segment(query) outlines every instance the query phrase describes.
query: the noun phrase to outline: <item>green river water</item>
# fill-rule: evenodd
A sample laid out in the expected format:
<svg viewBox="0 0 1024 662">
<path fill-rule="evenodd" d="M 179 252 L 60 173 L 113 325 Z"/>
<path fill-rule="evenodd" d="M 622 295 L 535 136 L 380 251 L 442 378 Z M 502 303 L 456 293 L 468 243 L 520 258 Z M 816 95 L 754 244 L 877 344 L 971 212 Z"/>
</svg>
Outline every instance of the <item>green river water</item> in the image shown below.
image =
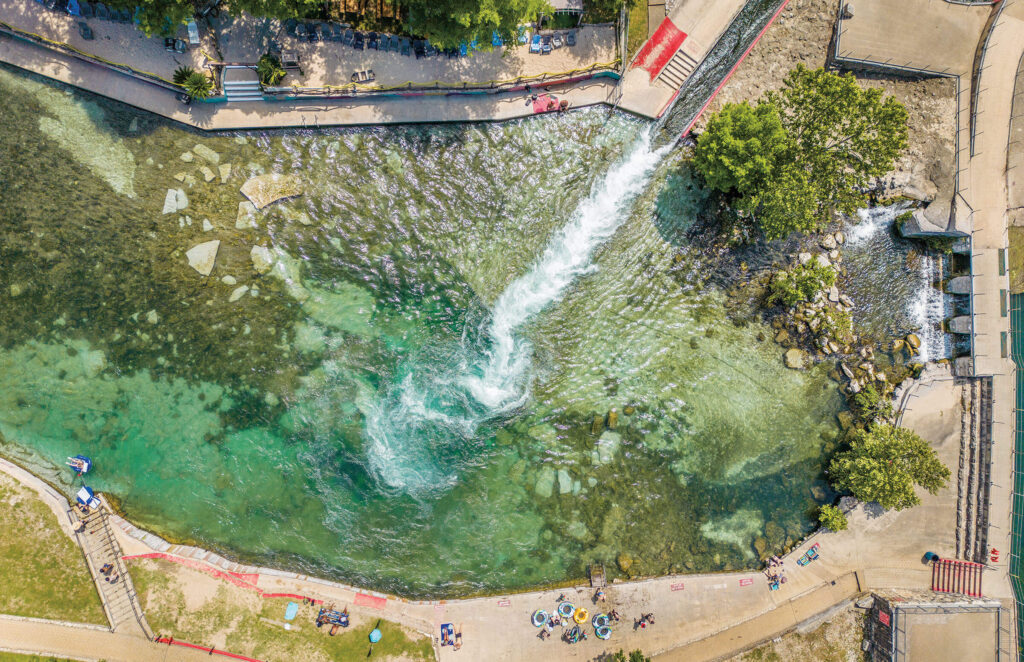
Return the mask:
<svg viewBox="0 0 1024 662">
<path fill-rule="evenodd" d="M 88 484 L 114 496 L 133 522 L 173 539 L 193 541 L 225 555 L 417 596 L 446 596 L 540 585 L 583 576 L 589 562 L 637 575 L 750 567 L 756 563 L 755 539 L 775 550 L 807 533 L 817 500 L 829 498 L 821 473 L 842 401 L 824 366 L 808 372 L 787 371 L 769 330 L 756 321 L 739 327 L 726 317 L 723 293 L 706 283 L 706 259 L 684 239 L 703 197 L 686 176 L 678 152 L 632 158 L 648 125 L 601 109 L 492 125 L 204 135 L 90 96 L 0 68 L 0 335 L 0 449 L 70 492 L 75 488 L 64 457 L 83 452 L 96 462 Z M 297 175 L 304 194 L 256 213 L 255 228 L 235 228 L 243 181 L 269 171 Z M 213 274 L 205 278 L 189 267 L 184 251 L 211 238 L 222 241 Z M 266 276 L 255 272 L 249 253 L 256 244 L 274 250 L 278 266 Z M 185 190 L 189 206 L 179 213 L 161 214 L 167 189 Z M 616 430 L 592 433 L 593 418 L 617 410 Z M 197 143 L 217 152 L 219 165 L 195 154 Z M 571 221 L 594 241 L 580 251 Z M 216 165 L 232 166 L 224 184 Z"/>
</svg>

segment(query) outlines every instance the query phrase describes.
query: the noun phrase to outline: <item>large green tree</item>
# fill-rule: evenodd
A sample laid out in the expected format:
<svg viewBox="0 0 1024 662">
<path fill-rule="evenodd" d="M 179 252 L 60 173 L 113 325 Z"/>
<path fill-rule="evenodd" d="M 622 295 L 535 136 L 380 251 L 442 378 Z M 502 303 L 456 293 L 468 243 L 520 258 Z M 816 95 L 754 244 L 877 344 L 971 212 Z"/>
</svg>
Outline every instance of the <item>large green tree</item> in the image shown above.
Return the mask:
<svg viewBox="0 0 1024 662">
<path fill-rule="evenodd" d="M 920 500 L 915 491 L 915 483 L 933 494 L 948 483 L 950 471 L 938 458 L 933 449 L 919 436 L 911 430 L 886 424 L 872 426 L 868 429 L 855 431 L 851 436 L 849 449 L 838 454 L 831 462 L 829 470 L 832 481 L 837 489 L 848 490 L 860 500 L 877 502 L 885 508 L 900 510 L 919 504 Z"/>
<path fill-rule="evenodd" d="M 851 74 L 841 75 L 799 66 L 788 75 L 782 90 L 769 94 L 752 107 L 747 104 L 728 104 L 712 117 L 698 141 L 694 165 L 711 187 L 732 196 L 735 209 L 755 217 L 764 235 L 770 239 L 783 237 L 794 231 L 811 232 L 826 226 L 834 212 L 851 213 L 863 202 L 859 192 L 872 178 L 888 172 L 907 143 L 907 112 L 899 102 L 876 89 L 862 89 Z"/>
<path fill-rule="evenodd" d="M 508 43 L 514 40 L 519 24 L 535 21 L 540 13 L 552 11 L 546 0 L 445 0 L 441 2 L 434 0 L 408 0 L 402 3 L 407 12 L 407 27 L 411 33 L 427 37 L 435 45 L 442 48 L 456 47 L 463 42 L 470 43 L 475 39 L 481 48 L 491 48 L 492 33 L 496 32 Z"/>
</svg>

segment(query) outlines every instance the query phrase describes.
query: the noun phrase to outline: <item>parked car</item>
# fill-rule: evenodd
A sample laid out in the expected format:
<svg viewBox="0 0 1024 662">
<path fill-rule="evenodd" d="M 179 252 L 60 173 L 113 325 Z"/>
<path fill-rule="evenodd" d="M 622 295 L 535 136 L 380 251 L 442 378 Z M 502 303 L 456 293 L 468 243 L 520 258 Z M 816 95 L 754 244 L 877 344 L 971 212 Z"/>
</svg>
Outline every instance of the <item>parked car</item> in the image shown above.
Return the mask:
<svg viewBox="0 0 1024 662">
<path fill-rule="evenodd" d="M 529 52 L 532 53 L 541 53 L 542 47 L 542 39 L 539 34 L 535 34 L 531 40 Z"/>
</svg>

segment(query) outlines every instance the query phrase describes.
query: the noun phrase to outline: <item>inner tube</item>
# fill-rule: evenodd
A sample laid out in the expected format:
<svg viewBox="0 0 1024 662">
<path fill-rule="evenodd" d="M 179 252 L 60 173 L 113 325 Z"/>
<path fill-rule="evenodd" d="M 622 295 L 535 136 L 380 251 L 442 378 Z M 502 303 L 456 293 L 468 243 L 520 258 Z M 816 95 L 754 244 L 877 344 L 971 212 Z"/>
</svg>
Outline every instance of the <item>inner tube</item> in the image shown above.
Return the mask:
<svg viewBox="0 0 1024 662">
<path fill-rule="evenodd" d="M 571 618 L 576 610 L 574 605 L 569 602 L 562 602 L 558 607 L 557 611 L 560 616 L 564 618 Z"/>
<path fill-rule="evenodd" d="M 532 618 L 532 622 L 535 627 L 541 627 L 545 625 L 549 619 L 547 614 L 545 610 L 539 609 L 533 613 Z"/>
<path fill-rule="evenodd" d="M 594 616 L 591 622 L 594 629 L 607 626 L 609 623 L 609 617 L 604 613 L 599 613 Z"/>
<path fill-rule="evenodd" d="M 588 620 L 589 614 L 588 610 L 583 607 L 579 607 L 575 612 L 573 616 L 573 620 L 578 624 L 584 623 Z"/>
<path fill-rule="evenodd" d="M 596 628 L 595 631 L 596 636 L 600 639 L 605 640 L 609 639 L 612 633 L 612 630 L 609 626 L 605 625 Z"/>
</svg>

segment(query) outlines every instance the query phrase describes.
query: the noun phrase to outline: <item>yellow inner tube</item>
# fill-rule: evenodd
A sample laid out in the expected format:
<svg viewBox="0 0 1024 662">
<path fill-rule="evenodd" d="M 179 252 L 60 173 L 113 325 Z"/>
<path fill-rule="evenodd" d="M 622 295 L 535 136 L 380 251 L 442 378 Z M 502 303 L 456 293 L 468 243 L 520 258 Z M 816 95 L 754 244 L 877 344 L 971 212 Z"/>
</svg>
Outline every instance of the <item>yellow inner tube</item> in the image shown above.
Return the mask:
<svg viewBox="0 0 1024 662">
<path fill-rule="evenodd" d="M 577 624 L 581 624 L 587 621 L 589 616 L 588 612 L 586 608 L 581 607 L 576 610 L 574 614 L 573 619 Z"/>
</svg>

